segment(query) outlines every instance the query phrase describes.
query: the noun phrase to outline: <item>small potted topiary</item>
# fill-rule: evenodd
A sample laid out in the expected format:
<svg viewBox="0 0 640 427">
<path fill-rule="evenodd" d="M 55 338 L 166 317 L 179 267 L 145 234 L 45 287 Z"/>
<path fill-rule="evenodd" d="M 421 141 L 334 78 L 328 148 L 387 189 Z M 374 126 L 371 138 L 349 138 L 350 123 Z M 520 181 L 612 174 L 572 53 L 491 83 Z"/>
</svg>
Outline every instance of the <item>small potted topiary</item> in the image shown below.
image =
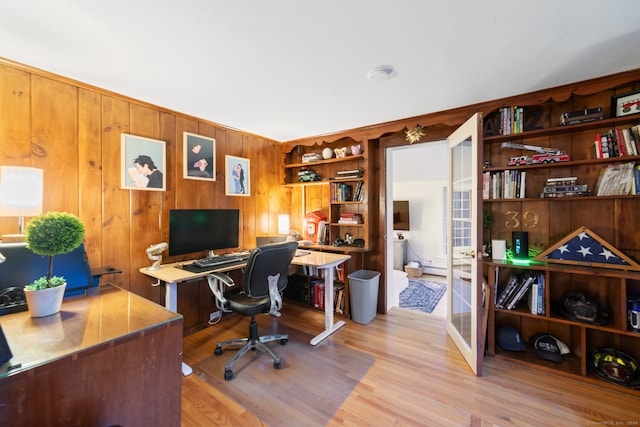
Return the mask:
<svg viewBox="0 0 640 427">
<path fill-rule="evenodd" d="M 82 243 L 85 232 L 83 224 L 75 215 L 65 212 L 47 212 L 33 218 L 25 228 L 25 239 L 30 250 L 37 254 L 49 257 L 47 275 L 36 280 L 24 288 L 27 304 L 32 317 L 45 317 L 59 312 L 67 283 L 63 277 L 53 276 L 53 259 L 55 255 L 65 254 L 74 250 Z"/>
</svg>

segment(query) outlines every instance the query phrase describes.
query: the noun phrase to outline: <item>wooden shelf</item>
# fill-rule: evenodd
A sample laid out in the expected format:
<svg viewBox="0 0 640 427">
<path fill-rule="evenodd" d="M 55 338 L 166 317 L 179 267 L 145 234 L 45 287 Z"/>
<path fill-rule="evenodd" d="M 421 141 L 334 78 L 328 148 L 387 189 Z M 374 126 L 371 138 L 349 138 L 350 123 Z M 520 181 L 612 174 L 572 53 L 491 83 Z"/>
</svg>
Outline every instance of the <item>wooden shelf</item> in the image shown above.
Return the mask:
<svg viewBox="0 0 640 427">
<path fill-rule="evenodd" d="M 333 158 L 324 160 L 320 160 L 311 162 L 300 162 L 285 164 L 285 169 L 304 167 L 310 167 L 318 165 L 334 164 L 336 163 L 351 162 L 364 159 L 364 154 L 358 155 L 350 155 L 343 158 Z"/>
<path fill-rule="evenodd" d="M 488 136 L 483 138 L 484 143 L 499 143 L 522 139 L 530 139 L 564 134 L 591 130 L 600 128 L 622 126 L 620 125 L 636 124 L 640 123 L 640 116 L 636 115 L 631 115 L 618 118 L 613 118 L 578 124 L 563 126 L 559 126 L 536 130 L 504 135 Z"/>
</svg>

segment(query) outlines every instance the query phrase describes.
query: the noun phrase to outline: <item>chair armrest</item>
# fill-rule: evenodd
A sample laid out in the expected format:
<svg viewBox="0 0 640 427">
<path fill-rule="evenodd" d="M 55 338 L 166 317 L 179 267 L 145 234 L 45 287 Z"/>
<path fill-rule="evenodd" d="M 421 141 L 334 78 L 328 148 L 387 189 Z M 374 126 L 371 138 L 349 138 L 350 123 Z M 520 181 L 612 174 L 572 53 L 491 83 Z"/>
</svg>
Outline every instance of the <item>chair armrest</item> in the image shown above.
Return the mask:
<svg viewBox="0 0 640 427">
<path fill-rule="evenodd" d="M 222 287 L 218 285 L 221 283 L 229 287 L 234 286 L 235 282 L 227 275 L 223 273 L 216 273 L 209 273 L 207 276 L 207 280 L 210 288 L 213 294 L 220 303 L 224 306 L 227 302 L 226 298 L 224 298 Z"/>
<path fill-rule="evenodd" d="M 268 280 L 270 301 L 270 310 L 268 314 L 278 317 L 280 316 L 280 310 L 282 306 L 282 298 L 279 290 L 278 289 L 278 281 L 280 277 L 280 273 L 273 276 L 268 276 Z"/>
</svg>

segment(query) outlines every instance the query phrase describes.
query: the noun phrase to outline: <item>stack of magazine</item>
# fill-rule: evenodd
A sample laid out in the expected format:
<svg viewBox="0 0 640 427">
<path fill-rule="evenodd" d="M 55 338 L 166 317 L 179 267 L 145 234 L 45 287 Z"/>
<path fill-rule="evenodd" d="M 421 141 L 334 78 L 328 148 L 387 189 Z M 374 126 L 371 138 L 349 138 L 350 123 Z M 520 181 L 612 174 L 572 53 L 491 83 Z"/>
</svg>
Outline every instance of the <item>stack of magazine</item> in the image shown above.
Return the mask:
<svg viewBox="0 0 640 427">
<path fill-rule="evenodd" d="M 544 276 L 543 272 L 527 271 L 520 274 L 516 273 L 512 273 L 507 280 L 501 291 L 496 298 L 495 307 L 510 310 L 515 309 L 529 291 L 528 304 L 531 314 L 544 314 L 545 310 L 544 297 Z"/>
</svg>

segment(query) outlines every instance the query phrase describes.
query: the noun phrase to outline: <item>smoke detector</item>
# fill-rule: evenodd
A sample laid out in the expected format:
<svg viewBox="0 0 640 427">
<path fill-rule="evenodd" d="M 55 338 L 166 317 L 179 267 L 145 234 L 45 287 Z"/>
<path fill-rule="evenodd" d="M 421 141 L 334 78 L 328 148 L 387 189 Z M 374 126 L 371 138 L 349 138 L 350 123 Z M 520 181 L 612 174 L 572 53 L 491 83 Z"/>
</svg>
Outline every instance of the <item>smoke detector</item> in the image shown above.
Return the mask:
<svg viewBox="0 0 640 427">
<path fill-rule="evenodd" d="M 396 73 L 392 65 L 381 65 L 370 70 L 367 74 L 367 79 L 371 81 L 381 81 L 388 80 L 394 77 Z"/>
</svg>

